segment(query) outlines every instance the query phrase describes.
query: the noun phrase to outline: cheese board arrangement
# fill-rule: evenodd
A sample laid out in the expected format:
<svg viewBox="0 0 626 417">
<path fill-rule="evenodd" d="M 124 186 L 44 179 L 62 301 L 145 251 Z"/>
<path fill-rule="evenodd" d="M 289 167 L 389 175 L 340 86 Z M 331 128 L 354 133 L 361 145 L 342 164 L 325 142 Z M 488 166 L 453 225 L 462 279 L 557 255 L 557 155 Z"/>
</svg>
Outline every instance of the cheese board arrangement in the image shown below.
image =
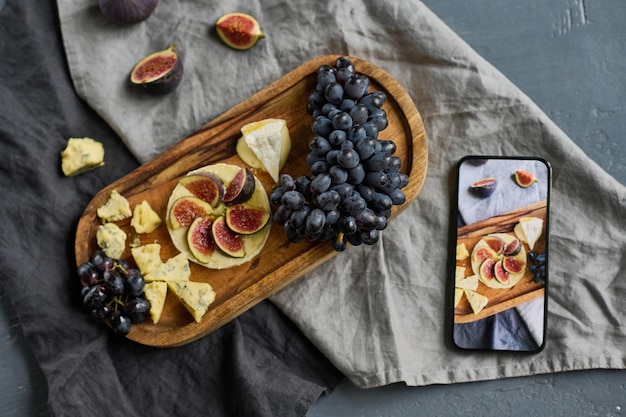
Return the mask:
<svg viewBox="0 0 626 417">
<path fill-rule="evenodd" d="M 146 320 L 137 320 L 122 333 L 131 341 L 155 347 L 180 346 L 203 337 L 354 244 L 374 244 L 388 223 L 417 197 L 425 180 L 428 155 L 423 122 L 415 104 L 399 83 L 379 67 L 359 58 L 334 55 L 312 59 L 210 122 L 157 157 L 98 192 L 83 212 L 76 228 L 75 252 L 78 268 L 93 264 L 94 254 L 113 249 L 112 235 L 125 237 L 112 258 L 126 280 L 129 271 L 140 270 L 148 303 L 137 302 L 133 309 Z M 369 114 L 371 130 L 365 134 L 345 124 L 359 118 L 359 109 Z M 296 211 L 304 213 L 302 228 L 296 231 L 294 216 L 280 219 Z M 274 142 L 267 142 L 269 126 L 279 121 Z M 369 214 L 370 218 L 348 215 L 349 205 Z M 362 133 L 376 150 L 357 144 Z M 367 184 L 351 194 L 337 197 L 342 189 L 356 190 L 359 183 Z M 366 208 L 358 199 L 373 189 Z M 344 137 L 330 136 L 330 131 L 342 130 Z M 122 206 L 125 216 L 111 218 L 106 216 L 119 213 Z M 307 182 L 306 190 L 317 190 L 308 196 L 300 181 Z M 324 111 L 318 96 L 326 96 Z M 330 161 L 332 153 L 335 163 L 324 164 L 323 158 Z M 374 162 L 373 154 L 381 154 L 381 160 Z M 100 318 L 112 325 L 113 318 Z"/>
</svg>

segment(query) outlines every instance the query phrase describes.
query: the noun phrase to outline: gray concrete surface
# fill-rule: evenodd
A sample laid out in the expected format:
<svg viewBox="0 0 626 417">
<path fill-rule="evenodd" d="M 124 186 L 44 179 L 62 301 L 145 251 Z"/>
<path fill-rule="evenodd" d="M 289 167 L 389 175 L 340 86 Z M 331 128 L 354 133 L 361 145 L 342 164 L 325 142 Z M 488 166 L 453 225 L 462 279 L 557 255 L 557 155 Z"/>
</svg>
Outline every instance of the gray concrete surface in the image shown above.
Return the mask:
<svg viewBox="0 0 626 417">
<path fill-rule="evenodd" d="M 597 163 L 622 183 L 626 185 L 626 141 L 624 137 L 626 102 L 626 4 L 623 0 L 528 0 L 523 2 L 512 0 L 424 0 L 426 4 L 469 44 L 524 91 L 534 101 Z M 334 393 L 317 400 L 307 417 L 352 416 L 517 416 L 626 416 L 626 370 L 598 370 L 562 373 L 473 383 L 412 388 L 399 385 L 361 391 L 345 380 Z M 0 287 L 0 417 L 47 416 L 46 406 L 47 390 L 45 381 L 22 331 L 9 299 Z"/>
</svg>

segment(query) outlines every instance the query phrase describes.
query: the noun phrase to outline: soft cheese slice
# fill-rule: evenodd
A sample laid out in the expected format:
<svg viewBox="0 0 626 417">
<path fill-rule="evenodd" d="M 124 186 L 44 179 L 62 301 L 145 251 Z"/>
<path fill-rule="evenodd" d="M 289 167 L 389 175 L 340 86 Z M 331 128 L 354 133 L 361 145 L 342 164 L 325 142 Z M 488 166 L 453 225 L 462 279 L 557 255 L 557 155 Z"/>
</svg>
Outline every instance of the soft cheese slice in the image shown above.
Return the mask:
<svg viewBox="0 0 626 417">
<path fill-rule="evenodd" d="M 455 288 L 455 294 L 454 303 L 454 307 L 457 307 L 464 293 L 464 290 L 461 288 Z"/>
<path fill-rule="evenodd" d="M 160 319 L 164 306 L 167 294 L 168 287 L 166 282 L 160 281 L 155 281 L 146 283 L 144 289 L 144 294 L 146 298 L 150 303 L 150 314 L 154 324 L 158 323 Z"/>
<path fill-rule="evenodd" d="M 477 290 L 479 281 L 478 276 L 479 275 L 472 275 L 468 277 L 463 279 L 462 279 L 455 284 L 456 288 L 466 289 L 470 290 L 475 291 Z"/>
<path fill-rule="evenodd" d="M 111 191 L 109 198 L 105 204 L 97 209 L 97 215 L 103 220 L 107 222 L 113 222 L 123 220 L 132 216 L 132 212 L 128 200 L 124 197 L 116 190 Z"/>
<path fill-rule="evenodd" d="M 98 245 L 108 257 L 115 259 L 120 259 L 125 249 L 125 245 L 127 236 L 125 232 L 118 226 L 114 223 L 108 223 L 98 226 L 96 234 L 96 240 Z"/>
<path fill-rule="evenodd" d="M 194 318 L 196 322 L 199 322 L 215 299 L 216 295 L 210 284 L 202 282 L 188 281 L 183 282 L 168 282 L 167 284 L 170 289 Z"/>
<path fill-rule="evenodd" d="M 279 182 L 279 173 L 286 161 L 291 148 L 291 141 L 286 121 L 281 119 L 267 119 L 256 122 L 253 122 L 241 127 L 242 137 L 237 146 L 240 156 L 246 153 L 245 146 L 251 151 L 260 163 L 265 171 L 273 178 L 275 182 Z M 250 164 L 252 166 L 257 165 L 253 159 Z M 245 156 L 241 158 L 245 160 Z"/>
<path fill-rule="evenodd" d="M 145 282 L 160 281 L 172 282 L 177 281 L 188 281 L 190 276 L 190 269 L 188 260 L 185 254 L 179 252 L 179 254 L 169 259 L 152 271 L 144 276 Z"/>
<path fill-rule="evenodd" d="M 474 313 L 475 314 L 479 314 L 484 308 L 488 302 L 488 298 L 485 296 L 475 291 L 467 289 L 464 289 L 465 294 Z"/>
<path fill-rule="evenodd" d="M 461 280 L 465 278 L 465 274 L 466 268 L 463 266 L 456 266 L 455 269 L 455 284 L 458 284 Z"/>
<path fill-rule="evenodd" d="M 131 249 L 131 253 L 140 271 L 144 276 L 149 273 L 160 267 L 163 263 L 160 256 L 161 245 L 157 243 L 152 243 L 132 248 Z"/>
<path fill-rule="evenodd" d="M 74 176 L 94 169 L 104 165 L 104 148 L 102 144 L 94 139 L 85 137 L 86 138 L 70 138 L 65 149 L 61 153 L 61 167 L 65 176 Z"/>
<path fill-rule="evenodd" d="M 543 227 L 543 220 L 539 218 L 535 217 L 525 217 L 520 219 L 519 223 L 524 232 L 528 244 L 531 251 L 534 247 L 534 246 L 541 236 Z"/>
<path fill-rule="evenodd" d="M 137 233 L 141 234 L 144 233 L 151 233 L 163 223 L 160 217 L 152 208 L 148 202 L 144 199 L 140 204 L 136 205 L 133 211 L 133 216 L 130 223 Z"/>
<path fill-rule="evenodd" d="M 464 242 L 456 246 L 456 260 L 457 260 L 461 261 L 467 259 L 470 255 Z"/>
</svg>

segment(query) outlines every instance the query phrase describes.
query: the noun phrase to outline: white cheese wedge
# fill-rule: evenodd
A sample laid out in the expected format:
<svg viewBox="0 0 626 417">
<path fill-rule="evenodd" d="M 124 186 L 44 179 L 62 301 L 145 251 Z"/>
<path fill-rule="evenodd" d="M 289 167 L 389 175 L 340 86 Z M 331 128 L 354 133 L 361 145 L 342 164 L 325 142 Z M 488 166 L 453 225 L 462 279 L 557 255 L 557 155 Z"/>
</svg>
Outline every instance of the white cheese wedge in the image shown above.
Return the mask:
<svg viewBox="0 0 626 417">
<path fill-rule="evenodd" d="M 247 124 L 241 128 L 242 137 L 237 144 L 237 152 L 243 160 L 251 166 L 259 168 L 258 164 L 272 177 L 275 182 L 279 182 L 279 173 L 286 161 L 291 148 L 291 141 L 286 121 L 281 119 L 266 119 L 260 121 Z M 248 150 L 252 153 L 255 158 L 250 157 Z"/>
<path fill-rule="evenodd" d="M 456 288 L 466 289 L 470 290 L 475 291 L 477 290 L 479 281 L 478 276 L 479 275 L 472 275 L 468 277 L 463 279 L 462 279 L 455 284 Z"/>
<path fill-rule="evenodd" d="M 454 307 L 457 307 L 464 293 L 464 290 L 461 288 L 455 288 L 455 292 Z"/>
<path fill-rule="evenodd" d="M 514 232 L 519 239 L 527 243 L 530 249 L 533 250 L 534 246 L 541 236 L 543 227 L 543 220 L 539 218 L 535 217 L 523 217 L 525 218 L 520 218 L 519 222 L 514 228 Z"/>
<path fill-rule="evenodd" d="M 160 217 L 152 208 L 148 202 L 144 199 L 140 204 L 136 205 L 133 211 L 133 216 L 130 223 L 137 233 L 141 234 L 144 233 L 151 233 L 163 223 Z"/>
<path fill-rule="evenodd" d="M 188 281 L 190 276 L 190 271 L 189 262 L 185 254 L 179 252 L 179 254 L 171 258 L 143 277 L 146 282 L 159 281 L 173 282 L 176 281 Z"/>
<path fill-rule="evenodd" d="M 166 282 L 159 281 L 155 281 L 146 283 L 144 289 L 144 294 L 146 298 L 150 303 L 150 313 L 153 323 L 156 324 L 159 322 L 164 306 L 167 294 L 168 287 Z"/>
<path fill-rule="evenodd" d="M 104 165 L 104 148 L 102 144 L 91 138 L 70 138 L 67 143 L 66 147 L 61 153 L 61 167 L 65 176 L 74 176 L 94 169 Z"/>
<path fill-rule="evenodd" d="M 98 245 L 108 257 L 115 259 L 120 259 L 125 249 L 125 245 L 127 236 L 125 232 L 118 226 L 114 223 L 108 223 L 99 226 L 96 233 L 96 240 Z"/>
<path fill-rule="evenodd" d="M 475 291 L 467 289 L 463 289 L 468 300 L 474 314 L 479 314 L 484 308 L 488 303 L 488 298 L 485 296 Z"/>
<path fill-rule="evenodd" d="M 168 287 L 176 296 L 194 318 L 196 322 L 199 322 L 215 299 L 216 295 L 210 284 L 201 282 L 188 281 L 182 282 L 171 282 L 173 281 L 167 283 Z"/>
<path fill-rule="evenodd" d="M 149 273 L 160 267 L 163 263 L 160 256 L 161 245 L 157 243 L 152 243 L 141 246 L 131 248 L 131 253 L 139 270 L 144 276 Z"/>
<path fill-rule="evenodd" d="M 120 194 L 119 194 L 117 190 L 113 190 L 110 195 L 109 198 L 105 204 L 97 209 L 97 215 L 103 220 L 107 222 L 113 222 L 123 220 L 132 216 L 132 212 L 128 200 Z"/>
<path fill-rule="evenodd" d="M 455 283 L 458 284 L 458 282 L 465 278 L 465 274 L 466 268 L 463 266 L 456 266 L 455 269 Z"/>
<path fill-rule="evenodd" d="M 464 242 L 456 246 L 456 260 L 457 260 L 461 261 L 467 259 L 470 255 Z"/>
</svg>

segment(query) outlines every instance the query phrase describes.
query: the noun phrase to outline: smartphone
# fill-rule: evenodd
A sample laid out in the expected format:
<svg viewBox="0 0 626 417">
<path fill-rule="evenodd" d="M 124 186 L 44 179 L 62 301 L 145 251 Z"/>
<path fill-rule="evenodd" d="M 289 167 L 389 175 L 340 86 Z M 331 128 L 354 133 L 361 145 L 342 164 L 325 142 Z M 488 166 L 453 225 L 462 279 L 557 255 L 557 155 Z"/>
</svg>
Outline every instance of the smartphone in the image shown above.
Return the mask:
<svg viewBox="0 0 626 417">
<path fill-rule="evenodd" d="M 537 157 L 476 156 L 462 157 L 457 166 L 457 186 L 454 211 L 456 219 L 453 255 L 454 261 L 451 270 L 451 297 L 453 306 L 452 341 L 457 348 L 468 350 L 539 352 L 544 348 L 546 341 L 547 307 L 547 293 L 549 278 L 549 243 L 551 167 L 547 160 Z"/>
</svg>

